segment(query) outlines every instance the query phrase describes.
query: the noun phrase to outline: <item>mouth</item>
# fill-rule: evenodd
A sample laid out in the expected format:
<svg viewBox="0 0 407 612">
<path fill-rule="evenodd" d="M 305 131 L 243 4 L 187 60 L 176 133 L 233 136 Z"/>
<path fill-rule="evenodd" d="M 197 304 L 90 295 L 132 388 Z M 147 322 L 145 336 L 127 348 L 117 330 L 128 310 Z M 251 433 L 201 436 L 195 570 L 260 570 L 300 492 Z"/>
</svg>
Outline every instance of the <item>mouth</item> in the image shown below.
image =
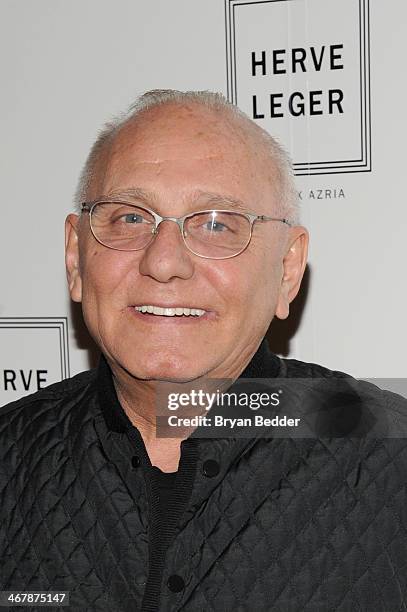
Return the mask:
<svg viewBox="0 0 407 612">
<path fill-rule="evenodd" d="M 129 310 L 136 319 L 149 325 L 168 325 L 172 326 L 185 325 L 197 325 L 216 321 L 217 317 L 217 312 L 212 310 L 201 308 L 195 304 L 179 304 L 174 303 L 170 304 L 150 304 L 146 303 L 142 304 L 130 305 Z"/>
<path fill-rule="evenodd" d="M 181 305 L 172 307 L 158 306 L 156 305 L 144 304 L 134 306 L 134 308 L 137 312 L 150 315 L 164 317 L 197 317 L 199 318 L 207 314 L 206 310 L 197 307 L 185 306 Z"/>
</svg>

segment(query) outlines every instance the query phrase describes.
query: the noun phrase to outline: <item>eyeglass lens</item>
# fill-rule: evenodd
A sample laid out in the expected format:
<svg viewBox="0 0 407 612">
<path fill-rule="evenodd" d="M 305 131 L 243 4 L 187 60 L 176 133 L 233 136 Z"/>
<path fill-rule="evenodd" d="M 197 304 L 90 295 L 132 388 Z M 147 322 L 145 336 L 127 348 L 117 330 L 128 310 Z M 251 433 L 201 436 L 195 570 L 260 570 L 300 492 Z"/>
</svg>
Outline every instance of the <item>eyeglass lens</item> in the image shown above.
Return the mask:
<svg viewBox="0 0 407 612">
<path fill-rule="evenodd" d="M 206 257 L 221 258 L 233 256 L 244 249 L 250 237 L 250 221 L 242 214 L 231 211 L 212 211 L 193 214 L 184 221 L 184 239 L 187 246 L 193 253 Z M 128 204 L 113 202 L 104 202 L 94 205 L 91 217 L 91 227 L 96 238 L 103 244 L 108 247 L 119 250 L 137 250 L 145 248 L 152 241 L 156 225 L 154 216 L 143 208 Z"/>
</svg>

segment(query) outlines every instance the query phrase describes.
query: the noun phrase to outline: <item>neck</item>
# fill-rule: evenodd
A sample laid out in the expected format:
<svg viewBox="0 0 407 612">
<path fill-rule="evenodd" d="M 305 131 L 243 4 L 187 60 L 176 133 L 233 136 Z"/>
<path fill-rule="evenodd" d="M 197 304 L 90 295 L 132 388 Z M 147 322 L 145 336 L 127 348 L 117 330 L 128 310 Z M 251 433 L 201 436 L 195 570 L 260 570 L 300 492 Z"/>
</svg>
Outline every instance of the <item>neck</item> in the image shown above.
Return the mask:
<svg viewBox="0 0 407 612">
<path fill-rule="evenodd" d="M 172 472 L 177 471 L 180 457 L 180 445 L 183 437 L 165 438 L 156 436 L 156 396 L 155 381 L 146 381 L 134 379 L 129 381 L 128 376 L 115 372 L 115 368 L 111 367 L 113 374 L 113 381 L 118 399 L 129 420 L 138 429 L 143 440 L 152 465 L 159 467 L 163 472 Z"/>
<path fill-rule="evenodd" d="M 177 415 L 181 410 L 170 412 L 168 402 L 168 392 L 189 393 L 194 390 L 212 393 L 217 390 L 223 391 L 228 388 L 230 382 L 236 380 L 239 376 L 255 378 L 264 375 L 260 371 L 264 356 L 264 349 L 259 349 L 259 358 L 253 358 L 253 347 L 243 357 L 242 353 L 237 367 L 237 360 L 233 360 L 230 368 L 223 367 L 221 372 L 211 372 L 211 378 L 202 377 L 190 382 L 180 383 L 166 383 L 162 381 L 138 379 L 116 364 L 109 362 L 110 369 L 113 375 L 113 381 L 117 396 L 121 406 L 131 423 L 139 430 L 153 465 L 163 466 L 165 471 L 173 471 L 177 469 L 180 452 L 180 442 L 191 434 L 195 427 L 174 428 L 177 437 L 157 437 L 156 419 L 157 409 L 164 418 L 170 415 Z M 200 406 L 194 406 L 192 417 L 200 412 Z M 219 379 L 226 379 L 222 387 Z M 201 413 L 206 414 L 207 410 L 203 407 Z M 163 402 L 157 401 L 162 397 Z"/>
</svg>

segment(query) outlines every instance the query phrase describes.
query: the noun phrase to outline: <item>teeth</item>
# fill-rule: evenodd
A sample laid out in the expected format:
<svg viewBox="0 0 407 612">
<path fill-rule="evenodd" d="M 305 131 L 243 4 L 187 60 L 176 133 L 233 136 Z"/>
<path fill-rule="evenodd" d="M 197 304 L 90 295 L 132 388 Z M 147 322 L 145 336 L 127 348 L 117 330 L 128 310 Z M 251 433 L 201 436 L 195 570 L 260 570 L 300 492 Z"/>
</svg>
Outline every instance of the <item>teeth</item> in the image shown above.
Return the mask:
<svg viewBox="0 0 407 612">
<path fill-rule="evenodd" d="M 143 313 L 148 313 L 156 315 L 167 316 L 197 316 L 199 317 L 205 314 L 205 310 L 194 308 L 185 307 L 165 308 L 157 306 L 149 305 L 143 305 L 139 306 L 134 306 L 136 310 Z"/>
</svg>

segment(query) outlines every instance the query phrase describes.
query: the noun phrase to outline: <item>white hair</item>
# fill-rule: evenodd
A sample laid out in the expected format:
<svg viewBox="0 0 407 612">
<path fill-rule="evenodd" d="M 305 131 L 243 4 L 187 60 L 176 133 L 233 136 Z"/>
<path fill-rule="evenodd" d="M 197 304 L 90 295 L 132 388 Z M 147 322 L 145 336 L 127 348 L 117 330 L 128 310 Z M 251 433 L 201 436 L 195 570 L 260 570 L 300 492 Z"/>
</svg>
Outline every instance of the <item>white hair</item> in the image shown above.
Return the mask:
<svg viewBox="0 0 407 612">
<path fill-rule="evenodd" d="M 283 146 L 265 130 L 259 126 L 237 107 L 226 100 L 223 94 L 207 91 L 151 90 L 140 96 L 129 108 L 127 112 L 122 113 L 106 123 L 100 132 L 89 153 L 81 173 L 75 194 L 75 209 L 80 213 L 81 205 L 87 199 L 87 195 L 97 172 L 97 165 L 102 155 L 113 141 L 119 130 L 127 123 L 148 109 L 170 103 L 183 104 L 194 103 L 213 110 L 226 112 L 251 131 L 254 138 L 259 141 L 269 155 L 273 174 L 276 179 L 275 191 L 276 199 L 276 210 L 272 213 L 283 217 L 293 224 L 299 224 L 299 201 L 298 192 L 295 184 L 291 161 Z"/>
</svg>

